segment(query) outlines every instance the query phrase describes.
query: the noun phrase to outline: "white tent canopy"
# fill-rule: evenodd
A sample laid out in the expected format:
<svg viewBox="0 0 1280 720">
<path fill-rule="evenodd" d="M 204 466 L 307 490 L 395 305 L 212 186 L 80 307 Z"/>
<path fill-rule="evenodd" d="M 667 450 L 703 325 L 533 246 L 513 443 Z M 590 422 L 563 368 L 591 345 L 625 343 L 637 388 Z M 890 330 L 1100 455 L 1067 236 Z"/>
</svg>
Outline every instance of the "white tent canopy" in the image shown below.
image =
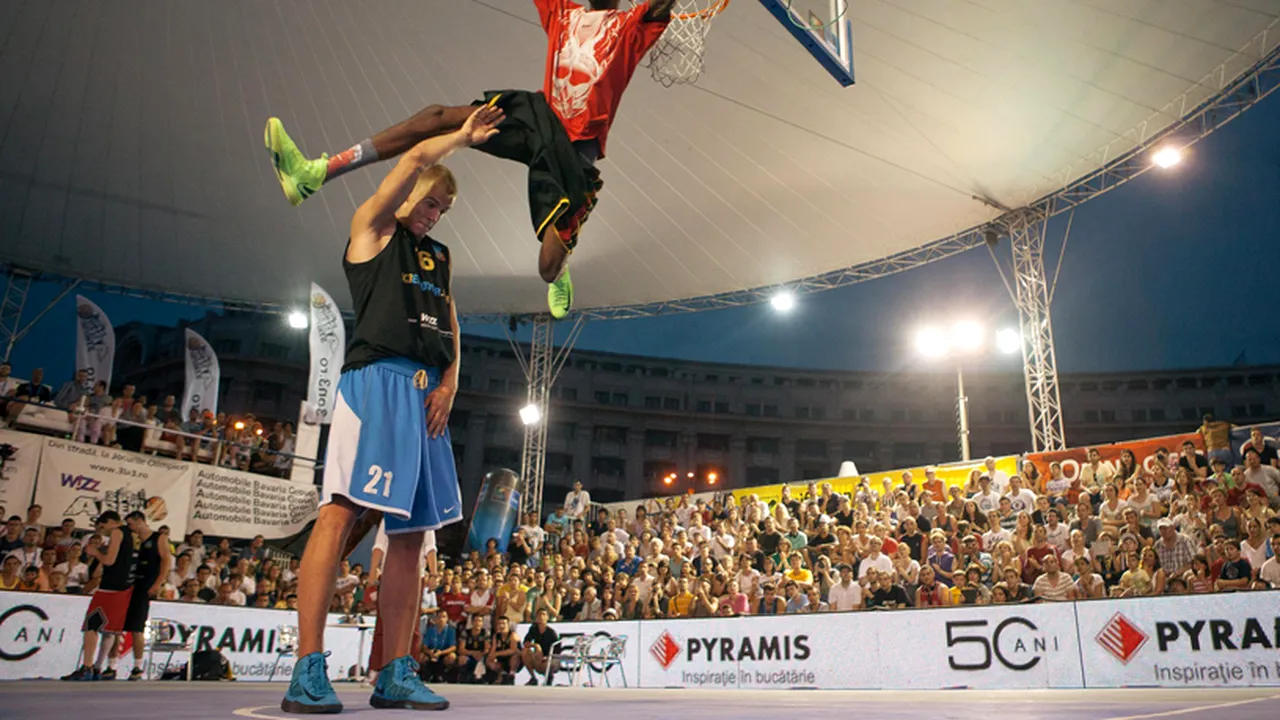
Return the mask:
<svg viewBox="0 0 1280 720">
<path fill-rule="evenodd" d="M 712 27 L 705 73 L 696 87 L 661 88 L 640 71 L 625 98 L 602 167 L 606 190 L 573 259 L 579 306 L 605 306 L 669 300 L 778 283 L 888 256 L 984 222 L 999 214 L 974 196 L 1016 208 L 1097 168 L 1181 118 L 1271 51 L 1280 39 L 1276 0 L 984 0 L 980 2 L 877 0 L 851 3 L 858 85 L 842 90 L 756 1 L 735 0 Z M 288 205 L 275 182 L 262 143 L 262 122 L 275 113 L 309 154 L 338 151 L 430 103 L 466 104 L 487 89 L 541 87 L 545 42 L 532 2 L 520 0 L 383 0 L 345 3 L 298 0 L 10 0 L 0 5 L 0 259 L 31 268 L 160 291 L 265 304 L 302 303 L 315 280 L 350 307 L 339 259 L 351 212 L 381 178 L 386 166 L 347 175 L 296 210 Z M 544 308 L 521 167 L 468 150 L 448 160 L 462 184 L 460 201 L 433 234 L 454 249 L 456 294 L 463 312 L 531 312 Z"/>
</svg>

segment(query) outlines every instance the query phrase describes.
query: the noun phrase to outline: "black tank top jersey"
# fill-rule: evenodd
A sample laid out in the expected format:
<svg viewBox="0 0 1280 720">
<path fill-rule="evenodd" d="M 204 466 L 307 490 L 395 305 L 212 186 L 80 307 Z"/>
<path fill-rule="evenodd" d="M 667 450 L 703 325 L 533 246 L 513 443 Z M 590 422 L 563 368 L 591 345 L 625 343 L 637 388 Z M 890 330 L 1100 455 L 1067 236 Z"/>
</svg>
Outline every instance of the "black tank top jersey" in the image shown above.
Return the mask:
<svg viewBox="0 0 1280 720">
<path fill-rule="evenodd" d="M 103 565 L 103 572 L 99 588 L 105 590 L 124 590 L 131 587 L 134 564 L 137 552 L 135 548 L 134 536 L 128 527 L 122 526 L 120 530 L 122 534 L 120 546 L 114 563 L 110 565 Z M 107 548 L 108 553 L 111 548 Z"/>
<path fill-rule="evenodd" d="M 158 548 L 159 534 L 153 531 L 146 539 L 140 542 L 136 542 L 138 536 L 135 536 L 135 544 L 137 548 L 133 577 L 133 584 L 138 587 L 144 587 L 148 588 L 156 582 L 160 569 L 160 554 Z"/>
<path fill-rule="evenodd" d="M 450 254 L 447 247 L 427 237 L 419 241 L 399 222 L 387 246 L 371 260 L 358 264 L 342 261 L 356 310 L 355 330 L 347 349 L 344 371 L 359 368 L 388 357 L 406 358 L 428 367 L 447 368 L 454 360 L 454 334 L 450 310 Z"/>
</svg>

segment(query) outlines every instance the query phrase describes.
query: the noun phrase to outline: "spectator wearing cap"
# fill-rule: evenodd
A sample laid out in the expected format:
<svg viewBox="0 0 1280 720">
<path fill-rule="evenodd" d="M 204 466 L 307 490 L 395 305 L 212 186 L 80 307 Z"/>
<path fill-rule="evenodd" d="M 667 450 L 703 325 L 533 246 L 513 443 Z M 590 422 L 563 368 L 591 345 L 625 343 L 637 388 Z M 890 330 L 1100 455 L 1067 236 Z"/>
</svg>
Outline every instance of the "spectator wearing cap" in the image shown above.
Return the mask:
<svg viewBox="0 0 1280 720">
<path fill-rule="evenodd" d="M 1169 577 L 1182 577 L 1190 569 L 1191 563 L 1198 551 L 1195 541 L 1186 535 L 1179 533 L 1175 527 L 1173 521 L 1168 518 L 1162 518 L 1155 524 L 1160 537 L 1155 543 L 1155 551 L 1161 567 L 1165 569 Z"/>
<path fill-rule="evenodd" d="M 980 537 L 976 534 L 969 534 L 962 539 L 960 552 L 957 556 L 957 565 L 966 568 L 975 565 L 980 568 L 981 582 L 985 584 L 991 584 L 991 574 L 994 563 L 992 556 L 981 549 Z"/>
<path fill-rule="evenodd" d="M 853 569 L 849 564 L 843 563 L 837 566 L 840 580 L 828 590 L 828 601 L 831 609 L 838 612 L 849 611 L 862 608 L 863 602 L 863 591 L 861 585 L 854 581 L 853 574 Z"/>
</svg>

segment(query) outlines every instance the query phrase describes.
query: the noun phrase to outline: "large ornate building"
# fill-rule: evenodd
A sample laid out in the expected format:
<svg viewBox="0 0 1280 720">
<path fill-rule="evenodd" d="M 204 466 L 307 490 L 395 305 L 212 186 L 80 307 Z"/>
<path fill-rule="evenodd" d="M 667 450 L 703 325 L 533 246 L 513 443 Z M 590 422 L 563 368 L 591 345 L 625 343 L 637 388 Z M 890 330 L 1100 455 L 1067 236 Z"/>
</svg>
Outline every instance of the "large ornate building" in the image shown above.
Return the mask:
<svg viewBox="0 0 1280 720">
<path fill-rule="evenodd" d="M 949 374 L 838 372 L 692 362 L 584 351 L 573 351 L 553 390 L 550 408 L 545 498 L 558 501 L 576 478 L 582 479 L 598 502 L 706 488 L 708 475 L 715 472 L 722 488 L 834 475 L 842 460 L 853 460 L 862 472 L 958 460 L 955 377 Z M 1183 432 L 1196 427 L 1209 412 L 1238 423 L 1258 422 L 1280 413 L 1280 367 L 1234 367 L 1175 371 L 1063 375 L 1061 386 L 1068 442 L 1077 445 Z M 279 420 L 295 420 L 304 393 L 308 366 L 306 333 L 291 329 L 278 318 L 250 314 L 210 315 L 189 325 L 211 342 L 221 361 L 220 410 Z M 463 366 L 451 429 L 463 485 L 474 493 L 478 478 L 493 467 L 519 468 L 524 429 L 516 413 L 525 403 L 525 381 L 514 351 L 505 341 L 464 337 Z M 1029 449 L 1028 419 L 1021 374 L 967 374 L 973 456 L 1021 453 Z M 133 323 L 117 327 L 117 384 L 131 382 L 150 397 L 180 393 L 183 381 L 182 330 Z M 680 480 L 667 486 L 662 479 L 674 472 Z"/>
</svg>

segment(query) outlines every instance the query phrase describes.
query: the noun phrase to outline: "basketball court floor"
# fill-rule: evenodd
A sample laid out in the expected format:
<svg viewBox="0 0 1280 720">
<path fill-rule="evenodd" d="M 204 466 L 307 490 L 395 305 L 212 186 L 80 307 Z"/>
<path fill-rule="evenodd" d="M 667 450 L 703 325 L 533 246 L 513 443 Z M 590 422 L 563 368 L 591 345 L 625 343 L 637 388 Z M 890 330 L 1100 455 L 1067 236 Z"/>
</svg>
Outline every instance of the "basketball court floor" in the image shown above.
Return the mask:
<svg viewBox="0 0 1280 720">
<path fill-rule="evenodd" d="M 601 720 L 605 718 L 669 718 L 789 720 L 845 719 L 855 712 L 859 717 L 912 720 L 922 717 L 988 720 L 997 717 L 1085 720 L 1131 720 L 1178 717 L 1190 720 L 1273 720 L 1280 717 L 1280 693 L 1275 689 L 1148 689 L 1012 691 L 773 691 L 641 690 L 585 688 L 445 686 L 440 688 L 453 704 L 441 717 L 462 716 L 470 720 L 518 720 L 524 718 L 554 718 L 558 720 Z M 292 719 L 277 706 L 286 686 L 280 683 L 193 684 L 169 682 L 71 684 L 52 681 L 0 683 L 0 718 L 80 718 L 87 720 L 158 718 L 168 720 Z M 346 709 L 343 714 L 373 719 L 414 716 L 411 711 L 371 709 L 367 704 L 369 689 L 338 687 Z"/>
</svg>

